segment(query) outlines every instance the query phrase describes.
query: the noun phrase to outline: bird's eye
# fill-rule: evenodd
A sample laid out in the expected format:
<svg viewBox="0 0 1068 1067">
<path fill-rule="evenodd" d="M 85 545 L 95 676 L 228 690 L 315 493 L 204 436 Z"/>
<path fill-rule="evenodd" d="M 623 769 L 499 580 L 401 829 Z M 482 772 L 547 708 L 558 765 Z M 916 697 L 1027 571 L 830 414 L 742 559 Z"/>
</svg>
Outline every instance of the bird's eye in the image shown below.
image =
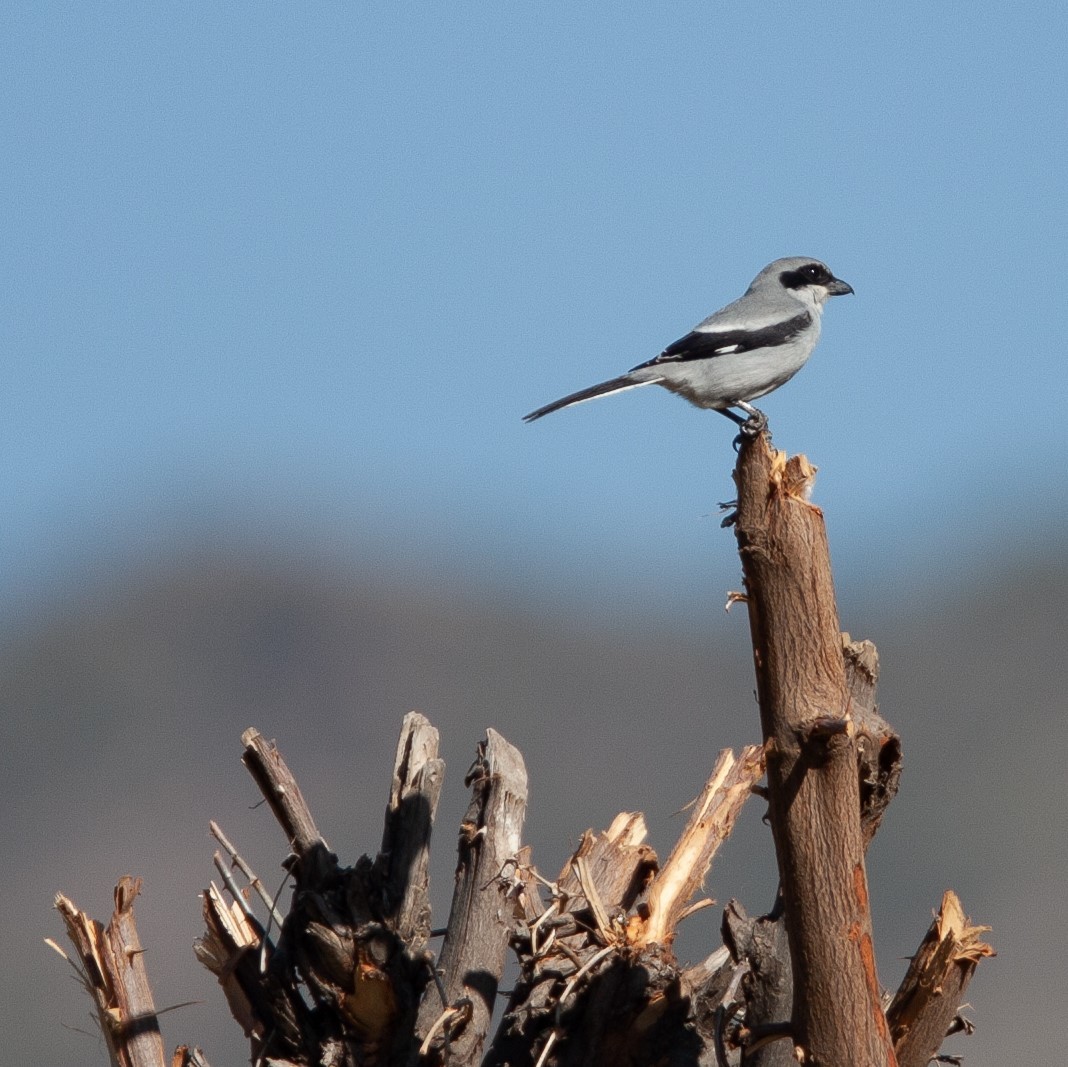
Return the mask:
<svg viewBox="0 0 1068 1067">
<path fill-rule="evenodd" d="M 818 262 L 808 262 L 800 265 L 794 269 L 785 271 L 779 275 L 780 284 L 786 289 L 799 290 L 818 285 L 827 285 L 833 280 L 833 276 L 823 264 Z"/>
</svg>

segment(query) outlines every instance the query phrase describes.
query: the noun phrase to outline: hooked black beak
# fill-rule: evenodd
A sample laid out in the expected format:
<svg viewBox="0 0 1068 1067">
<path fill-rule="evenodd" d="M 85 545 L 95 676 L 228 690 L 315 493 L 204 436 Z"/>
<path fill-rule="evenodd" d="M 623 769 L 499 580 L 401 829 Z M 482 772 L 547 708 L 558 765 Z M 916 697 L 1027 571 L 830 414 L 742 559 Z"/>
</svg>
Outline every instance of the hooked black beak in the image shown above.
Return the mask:
<svg viewBox="0 0 1068 1067">
<path fill-rule="evenodd" d="M 829 295 L 833 296 L 849 294 L 854 294 L 854 290 L 848 283 L 837 278 L 833 278 L 826 286 L 827 291 Z"/>
</svg>

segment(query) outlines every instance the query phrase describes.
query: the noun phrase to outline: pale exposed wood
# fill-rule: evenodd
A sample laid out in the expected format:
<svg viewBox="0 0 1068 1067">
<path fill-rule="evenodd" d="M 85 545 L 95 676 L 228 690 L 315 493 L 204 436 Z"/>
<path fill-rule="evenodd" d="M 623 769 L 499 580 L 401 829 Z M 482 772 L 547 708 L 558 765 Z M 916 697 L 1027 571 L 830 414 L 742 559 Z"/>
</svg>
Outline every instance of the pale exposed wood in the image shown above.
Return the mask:
<svg viewBox="0 0 1068 1067">
<path fill-rule="evenodd" d="M 770 448 L 766 433 L 742 443 L 735 474 L 738 487 L 736 531 L 743 566 L 768 770 L 769 810 L 781 878 L 794 981 L 793 1031 L 795 1040 L 813 1063 L 887 1067 L 895 1062 L 875 968 L 861 828 L 855 726 L 850 713 L 839 626 L 822 513 L 807 501 L 816 472 L 803 457 L 788 458 Z"/>
<path fill-rule="evenodd" d="M 473 790 L 468 810 L 461 825 L 456 883 L 450 915 L 438 965 L 445 1004 L 431 989 L 419 1010 L 417 1032 L 424 1039 L 445 1010 L 463 1005 L 469 1008 L 466 1020 L 448 1028 L 449 1065 L 473 1064 L 479 1062 L 495 1005 L 498 982 L 504 968 L 506 950 L 513 927 L 512 880 L 520 847 L 527 800 L 527 775 L 521 753 L 494 730 L 488 730 L 465 781 Z M 443 1045 L 433 1045 L 430 1062 L 444 1061 Z"/>
<path fill-rule="evenodd" d="M 966 917 L 955 893 L 946 890 L 939 911 L 911 963 L 899 989 L 892 1001 L 887 1013 L 900 1067 L 924 1067 L 939 1050 L 961 1005 L 967 987 L 981 958 L 995 954 L 991 947 L 980 939 L 989 927 L 972 925 Z"/>
<path fill-rule="evenodd" d="M 279 968 L 274 946 L 265 940 L 262 924 L 235 901 L 227 902 L 220 890 L 212 884 L 203 894 L 203 913 L 205 932 L 194 943 L 194 952 L 198 960 L 217 977 L 233 1016 L 250 1042 L 253 1060 L 270 1052 L 272 1059 L 299 1061 L 305 1049 L 314 1045 L 314 1028 L 309 1025 L 308 1010 L 299 992 L 288 979 L 284 966 Z"/>
<path fill-rule="evenodd" d="M 164 1067 L 165 1055 L 158 1020 L 144 964 L 143 952 L 133 913 L 133 903 L 141 888 L 142 881 L 125 875 L 115 887 L 113 913 L 106 927 L 88 916 L 61 893 L 56 896 L 55 903 L 80 960 L 79 973 L 86 988 L 93 997 L 96 1013 L 114 1067 Z"/>
<path fill-rule="evenodd" d="M 269 893 L 261 880 L 243 858 L 221 829 L 217 822 L 209 820 L 209 830 L 230 857 L 230 866 L 224 865 L 220 854 L 216 852 L 213 858 L 217 869 L 226 881 L 235 902 L 242 906 L 248 914 L 252 915 L 252 908 L 246 901 L 244 893 L 236 888 L 231 868 L 236 868 L 247 880 L 248 887 L 259 897 L 276 928 L 280 929 L 284 920 L 277 908 L 275 900 Z"/>
<path fill-rule="evenodd" d="M 746 746 L 737 758 L 729 748 L 721 752 L 711 776 L 694 804 L 688 823 L 664 866 L 655 877 L 646 894 L 648 917 L 645 927 L 634 943 L 639 946 L 653 943 L 669 945 L 673 940 L 680 917 L 703 882 L 716 851 L 730 834 L 741 808 L 764 773 L 763 751 L 760 746 Z"/>
</svg>

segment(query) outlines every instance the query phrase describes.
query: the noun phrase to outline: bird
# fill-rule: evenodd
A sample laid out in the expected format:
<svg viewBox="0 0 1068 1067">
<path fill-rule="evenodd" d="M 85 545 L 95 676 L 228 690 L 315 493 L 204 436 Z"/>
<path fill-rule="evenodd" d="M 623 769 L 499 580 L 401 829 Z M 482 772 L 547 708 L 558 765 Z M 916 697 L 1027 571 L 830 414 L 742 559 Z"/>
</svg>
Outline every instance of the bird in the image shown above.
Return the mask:
<svg viewBox="0 0 1068 1067">
<path fill-rule="evenodd" d="M 851 285 L 833 275 L 825 263 L 809 257 L 787 257 L 774 260 L 756 276 L 743 296 L 712 314 L 654 358 L 617 377 L 563 397 L 523 416 L 527 423 L 574 404 L 645 385 L 657 384 L 703 408 L 718 411 L 751 433 L 766 426 L 766 416 L 750 403 L 782 386 L 808 361 L 819 339 L 824 306 L 830 297 L 855 293 Z M 744 418 L 732 409 L 744 411 Z"/>
</svg>

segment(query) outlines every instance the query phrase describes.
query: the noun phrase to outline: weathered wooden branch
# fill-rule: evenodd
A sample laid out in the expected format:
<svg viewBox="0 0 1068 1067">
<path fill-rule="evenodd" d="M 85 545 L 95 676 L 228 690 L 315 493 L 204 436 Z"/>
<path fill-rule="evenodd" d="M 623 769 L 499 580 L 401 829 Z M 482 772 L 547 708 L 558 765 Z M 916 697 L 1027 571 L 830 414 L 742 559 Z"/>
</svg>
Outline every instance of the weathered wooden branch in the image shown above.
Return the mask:
<svg viewBox="0 0 1068 1067">
<path fill-rule="evenodd" d="M 825 529 L 821 512 L 806 499 L 815 472 L 803 457 L 790 458 L 770 448 L 766 433 L 742 443 L 735 473 L 738 489 L 736 532 L 744 572 L 768 775 L 769 813 L 779 866 L 794 982 L 793 1036 L 811 1064 L 887 1067 L 895 1062 L 875 967 L 861 826 L 856 727 L 850 707 Z"/>
<path fill-rule="evenodd" d="M 900 1067 L 925 1067 L 937 1052 L 945 1036 L 951 1032 L 966 989 L 981 958 L 994 955 L 993 949 L 979 938 L 989 927 L 972 925 L 965 916 L 959 900 L 951 890 L 944 894 L 939 912 L 910 964 L 907 972 L 887 1011 L 887 1015 Z"/>
<path fill-rule="evenodd" d="M 143 952 L 134 917 L 133 904 L 141 889 L 142 881 L 125 875 L 115 888 L 113 913 L 106 927 L 88 916 L 62 894 L 57 895 L 54 902 L 64 921 L 68 935 L 78 954 L 79 962 L 76 967 L 83 984 L 93 998 L 96 1015 L 114 1067 L 164 1067 L 164 1049 L 157 1016 L 143 960 Z"/>
<path fill-rule="evenodd" d="M 733 958 L 747 966 L 741 983 L 745 1006 L 745 1024 L 736 1037 L 742 1049 L 741 1067 L 795 1067 L 794 1040 L 779 1040 L 755 1045 L 751 1037 L 773 1026 L 784 1024 L 790 1026 L 794 993 L 788 939 L 780 906 L 765 916 L 751 918 L 737 901 L 731 901 L 723 914 L 723 936 Z"/>
<path fill-rule="evenodd" d="M 312 864 L 318 865 L 319 870 L 305 870 L 304 878 L 316 880 L 326 877 L 336 861 L 318 830 L 314 820 L 297 782 L 274 745 L 266 740 L 257 730 L 250 728 L 241 736 L 245 751 L 242 759 L 287 837 L 294 855 L 294 862 L 308 866 Z"/>
<path fill-rule="evenodd" d="M 417 1033 L 423 1041 L 423 1054 L 436 1051 L 426 1062 L 446 1062 L 445 1047 L 449 1043 L 448 1064 L 478 1064 L 489 1028 L 513 923 L 511 918 L 513 885 L 527 803 L 527 775 L 522 755 L 497 732 L 490 729 L 465 780 L 472 790 L 471 802 L 461 826 L 455 892 L 438 964 L 443 997 L 426 996 L 418 1014 Z M 433 1029 L 440 1019 L 443 1023 L 442 1041 L 433 1040 Z"/>
<path fill-rule="evenodd" d="M 439 733 L 421 713 L 411 712 L 405 717 L 397 749 L 381 847 L 376 866 L 384 894 L 383 914 L 414 956 L 424 953 L 430 935 L 429 866 L 431 832 L 444 779 L 445 763 L 438 757 Z"/>
</svg>

